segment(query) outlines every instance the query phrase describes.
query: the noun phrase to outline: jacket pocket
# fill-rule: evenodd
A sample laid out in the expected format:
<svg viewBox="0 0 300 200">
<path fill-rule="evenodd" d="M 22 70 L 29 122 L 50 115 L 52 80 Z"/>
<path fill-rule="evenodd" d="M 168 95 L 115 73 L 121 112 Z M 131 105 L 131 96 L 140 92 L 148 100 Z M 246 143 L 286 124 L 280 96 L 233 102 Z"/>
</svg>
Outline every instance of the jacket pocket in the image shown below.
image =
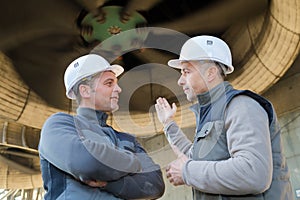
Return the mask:
<svg viewBox="0 0 300 200">
<path fill-rule="evenodd" d="M 219 144 L 217 143 L 222 144 L 226 143 L 226 139 L 221 137 L 223 132 L 224 126 L 224 121 L 220 120 L 216 121 L 214 121 L 205 123 L 201 129 L 201 130 L 197 132 L 194 139 L 193 156 L 195 160 L 201 160 L 207 156 L 210 153 L 214 154 L 214 152 L 219 153 L 221 149 L 224 145 L 216 145 Z M 210 155 L 211 159 L 215 157 L 218 157 L 218 155 Z"/>
</svg>

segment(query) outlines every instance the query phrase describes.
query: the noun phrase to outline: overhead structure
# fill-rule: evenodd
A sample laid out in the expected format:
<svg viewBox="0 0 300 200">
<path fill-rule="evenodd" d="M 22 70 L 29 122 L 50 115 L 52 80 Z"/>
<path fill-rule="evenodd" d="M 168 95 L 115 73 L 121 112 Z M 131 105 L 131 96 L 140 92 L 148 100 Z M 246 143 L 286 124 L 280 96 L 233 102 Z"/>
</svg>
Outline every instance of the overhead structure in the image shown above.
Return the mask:
<svg viewBox="0 0 300 200">
<path fill-rule="evenodd" d="M 42 2 L 29 0 L 20 7 L 18 0 L 1 1 L 0 26 L 0 95 L 0 127 L 1 131 L 0 152 L 0 187 L 10 189 L 10 193 L 18 192 L 15 187 L 27 189 L 41 187 L 42 183 L 38 169 L 39 165 L 37 147 L 39 132 L 45 120 L 52 114 L 59 111 L 73 113 L 76 106 L 66 98 L 63 83 L 63 74 L 67 65 L 76 57 L 99 49 L 95 48 L 103 39 L 97 37 L 91 38 L 95 27 L 100 34 L 103 25 L 109 25 L 106 31 L 115 36 L 124 31 L 141 24 L 145 27 L 163 28 L 180 33 L 187 37 L 204 34 L 219 36 L 228 43 L 232 50 L 235 72 L 227 78 L 239 89 L 250 89 L 261 94 L 279 80 L 289 68 L 300 53 L 300 3 L 296 0 L 257 0 L 241 1 L 237 0 L 219 1 L 188 1 L 154 0 L 144 1 L 134 0 L 124 1 L 102 0 L 94 1 L 82 0 L 74 1 L 46 0 Z M 122 55 L 114 54 L 112 61 L 121 63 L 127 72 L 120 79 L 126 86 L 121 97 L 124 101 L 119 112 L 111 115 L 108 121 L 113 125 L 124 131 L 133 133 L 141 137 L 149 137 L 162 133 L 162 128 L 156 117 L 153 107 L 155 99 L 159 96 L 165 96 L 178 104 L 178 114 L 176 118 L 182 128 L 194 126 L 194 115 L 188 111 L 189 104 L 180 88 L 176 86 L 176 78 L 179 74 L 166 67 L 166 60 L 176 57 L 184 40 L 159 31 L 157 32 L 145 32 L 135 40 L 137 45 L 132 49 L 128 48 L 132 43 L 125 43 L 126 52 L 122 52 L 123 46 L 114 45 L 112 50 Z M 164 45 L 166 49 L 158 49 L 150 44 L 155 38 Z M 131 22 L 136 14 L 138 21 L 131 26 L 124 26 Z M 173 52 L 168 51 L 169 45 L 175 45 Z M 85 26 L 87 21 L 92 21 L 92 26 Z M 10 12 L 11 7 L 16 9 L 15 13 Z M 179 3 L 185 4 L 177 9 Z M 20 185 L 13 185 L 14 181 Z"/>
<path fill-rule="evenodd" d="M 220 36 L 228 43 L 232 50 L 235 72 L 229 76 L 229 80 L 238 88 L 247 88 L 259 93 L 263 92 L 279 80 L 294 61 L 299 52 L 300 30 L 300 4 L 295 0 L 274 0 L 270 2 L 269 8 L 264 10 L 261 14 L 254 16 L 245 23 L 245 21 L 237 22 L 232 25 Z M 62 80 L 62 76 L 65 66 L 59 66 L 59 69 L 54 69 L 51 73 L 47 72 L 50 77 L 55 77 L 55 83 L 47 80 L 39 85 L 32 88 L 26 84 L 28 82 L 27 75 L 22 76 L 22 64 L 2 54 L 0 58 L 1 63 L 0 72 L 5 75 L 1 81 L 1 89 L 2 100 L 0 112 L 1 117 L 23 124 L 30 127 L 40 128 L 47 117 L 53 113 L 59 111 L 70 112 L 74 107 L 64 96 L 64 90 Z M 139 58 L 151 63 L 151 56 L 155 53 L 153 57 L 155 62 L 164 62 L 172 56 L 161 53 L 150 49 L 143 52 L 139 53 Z M 201 29 L 201 23 L 196 31 L 195 26 L 191 31 L 189 26 L 180 25 L 180 21 L 185 19 L 178 19 L 178 27 L 175 26 L 176 21 L 168 23 L 161 23 L 162 26 L 175 28 L 175 30 L 190 31 L 194 34 Z M 53 106 L 52 102 L 48 103 L 49 98 L 38 91 L 35 87 L 41 87 L 45 85 L 44 91 L 49 95 L 57 96 L 56 93 L 60 94 L 60 100 L 59 106 Z M 133 112 L 140 113 L 138 117 L 132 116 L 123 118 L 126 125 L 126 119 L 133 118 L 143 121 L 150 118 L 148 112 L 136 110 L 133 107 Z M 60 58 L 55 58 L 57 62 L 50 62 L 53 68 L 62 63 L 57 60 Z M 133 105 L 139 105 L 144 102 L 139 99 L 134 102 L 129 102 Z M 201 21 L 204 16 L 195 12 L 199 18 L 196 22 Z M 163 82 L 172 82 L 173 77 L 170 77 Z M 65 53 L 69 56 L 67 60 L 70 60 L 75 56 Z M 142 136 L 156 130 L 147 130 Z M 30 76 L 37 75 L 33 70 Z M 5 45 L 1 42 L 3 48 L 6 50 Z M 127 69 L 128 69 L 127 63 L 123 63 Z M 130 131 L 130 127 L 123 126 L 126 128 Z M 23 66 L 29 66 L 25 62 Z M 150 90 L 144 92 L 150 94 Z M 32 81 L 36 84 L 37 79 Z M 126 94 L 126 89 L 122 91 Z M 40 66 L 41 70 L 44 66 Z M 163 91 L 160 95 L 164 95 Z M 152 107 L 148 105 L 144 107 Z"/>
</svg>

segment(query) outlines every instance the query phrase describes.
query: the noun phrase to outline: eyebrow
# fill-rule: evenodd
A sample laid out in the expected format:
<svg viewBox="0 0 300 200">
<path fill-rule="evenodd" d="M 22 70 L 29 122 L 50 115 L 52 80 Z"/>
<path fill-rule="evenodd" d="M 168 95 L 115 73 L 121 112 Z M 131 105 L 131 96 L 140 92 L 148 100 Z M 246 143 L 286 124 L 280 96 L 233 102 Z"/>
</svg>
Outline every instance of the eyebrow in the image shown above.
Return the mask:
<svg viewBox="0 0 300 200">
<path fill-rule="evenodd" d="M 188 65 L 183 65 L 181 70 L 190 70 L 192 68 Z"/>
<path fill-rule="evenodd" d="M 108 78 L 104 80 L 103 83 L 109 82 L 110 81 L 114 81 L 112 82 L 118 81 L 114 78 Z"/>
</svg>

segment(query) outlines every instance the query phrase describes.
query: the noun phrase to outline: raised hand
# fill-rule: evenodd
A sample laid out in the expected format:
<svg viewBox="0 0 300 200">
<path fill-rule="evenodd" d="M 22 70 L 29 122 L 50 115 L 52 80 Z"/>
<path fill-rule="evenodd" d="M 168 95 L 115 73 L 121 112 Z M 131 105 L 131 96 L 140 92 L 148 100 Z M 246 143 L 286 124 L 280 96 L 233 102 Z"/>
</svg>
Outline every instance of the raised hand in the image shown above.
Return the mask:
<svg viewBox="0 0 300 200">
<path fill-rule="evenodd" d="M 168 124 L 171 120 L 172 122 L 175 115 L 177 108 L 174 102 L 172 105 L 172 108 L 169 103 L 165 98 L 159 97 L 156 101 L 155 107 L 159 121 L 164 125 Z"/>
</svg>

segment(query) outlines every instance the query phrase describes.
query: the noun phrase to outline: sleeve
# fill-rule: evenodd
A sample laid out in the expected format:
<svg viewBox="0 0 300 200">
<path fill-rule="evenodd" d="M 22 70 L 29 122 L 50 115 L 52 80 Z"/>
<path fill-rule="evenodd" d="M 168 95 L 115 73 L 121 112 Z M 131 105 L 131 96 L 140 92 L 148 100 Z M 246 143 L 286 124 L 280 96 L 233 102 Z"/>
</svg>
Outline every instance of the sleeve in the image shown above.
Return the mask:
<svg viewBox="0 0 300 200">
<path fill-rule="evenodd" d="M 209 193 L 229 195 L 257 194 L 263 192 L 269 188 L 272 178 L 272 155 L 268 117 L 266 112 L 256 101 L 249 97 L 240 95 L 234 98 L 228 106 L 226 113 L 225 124 L 229 152 L 231 157 L 227 160 L 217 161 L 199 161 L 189 160 L 184 167 L 183 172 L 183 178 L 185 183 L 203 192 Z"/>
<path fill-rule="evenodd" d="M 95 180 L 107 181 L 116 180 L 130 173 L 138 173 L 141 169 L 141 164 L 136 155 L 131 152 L 118 149 L 107 143 L 107 141 L 100 142 L 82 138 L 78 134 L 74 121 L 73 116 L 62 113 L 57 113 L 59 114 L 52 115 L 45 123 L 42 129 L 40 142 L 39 145 L 39 153 L 52 164 L 63 171 L 70 174 L 83 181 L 86 180 Z M 111 159 L 115 161 L 118 167 L 107 165 L 107 159 Z M 90 151 L 98 151 L 98 153 L 92 152 Z M 90 149 L 86 149 L 88 145 Z"/>
<path fill-rule="evenodd" d="M 162 196 L 165 190 L 165 186 L 162 175 L 159 165 L 155 164 L 151 158 L 136 140 L 134 141 L 135 147 L 135 153 L 137 153 L 141 164 L 142 164 L 142 172 L 134 174 L 129 175 L 121 178 L 120 180 L 109 182 L 105 188 L 105 190 L 114 194 L 114 195 L 123 199 L 156 199 Z M 131 135 L 130 137 L 134 138 Z"/>
<path fill-rule="evenodd" d="M 169 143 L 178 147 L 181 152 L 187 155 L 190 153 L 190 150 L 192 146 L 192 143 L 186 136 L 174 121 L 172 121 L 164 127 L 164 131 L 166 136 Z"/>
</svg>

